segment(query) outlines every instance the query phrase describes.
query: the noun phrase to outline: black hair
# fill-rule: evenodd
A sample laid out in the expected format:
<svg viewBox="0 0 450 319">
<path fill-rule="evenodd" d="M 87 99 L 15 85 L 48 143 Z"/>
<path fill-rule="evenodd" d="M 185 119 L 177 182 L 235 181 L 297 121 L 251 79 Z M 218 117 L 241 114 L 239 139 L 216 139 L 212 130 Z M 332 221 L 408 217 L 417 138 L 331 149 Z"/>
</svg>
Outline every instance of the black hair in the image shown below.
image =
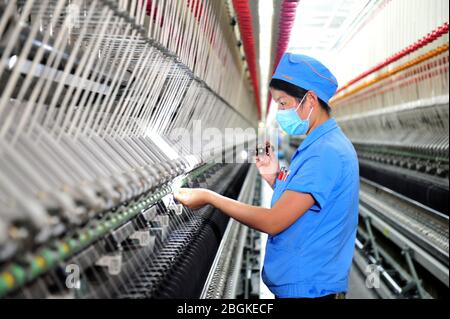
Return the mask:
<svg viewBox="0 0 450 319">
<path fill-rule="evenodd" d="M 283 80 L 277 79 L 272 79 L 269 85 L 272 88 L 276 90 L 282 91 L 293 97 L 297 98 L 300 101 L 307 93 L 309 91 L 290 83 Z M 325 110 L 328 115 L 332 114 L 331 113 L 331 109 L 330 106 L 318 97 L 318 99 L 319 103 L 323 110 Z"/>
</svg>

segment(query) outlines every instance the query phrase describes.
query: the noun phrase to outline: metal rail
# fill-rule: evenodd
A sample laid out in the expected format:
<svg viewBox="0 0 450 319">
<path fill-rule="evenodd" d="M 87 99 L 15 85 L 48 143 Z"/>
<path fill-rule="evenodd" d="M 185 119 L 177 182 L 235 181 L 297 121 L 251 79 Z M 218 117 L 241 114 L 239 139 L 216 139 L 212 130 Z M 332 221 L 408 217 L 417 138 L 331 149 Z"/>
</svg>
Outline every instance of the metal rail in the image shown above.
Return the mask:
<svg viewBox="0 0 450 319">
<path fill-rule="evenodd" d="M 403 196 L 375 183 L 362 178 L 360 194 L 360 216 L 364 219 L 367 230 L 366 238 L 371 243 L 375 256 L 375 262 L 379 262 L 381 253 L 371 229 L 375 228 L 401 249 L 406 259 L 410 274 L 409 279 L 416 282 L 420 288 L 420 280 L 417 276 L 413 261 L 421 265 L 448 287 L 449 283 L 448 259 L 449 245 L 448 229 L 449 217 L 429 208 L 409 198 Z"/>
</svg>

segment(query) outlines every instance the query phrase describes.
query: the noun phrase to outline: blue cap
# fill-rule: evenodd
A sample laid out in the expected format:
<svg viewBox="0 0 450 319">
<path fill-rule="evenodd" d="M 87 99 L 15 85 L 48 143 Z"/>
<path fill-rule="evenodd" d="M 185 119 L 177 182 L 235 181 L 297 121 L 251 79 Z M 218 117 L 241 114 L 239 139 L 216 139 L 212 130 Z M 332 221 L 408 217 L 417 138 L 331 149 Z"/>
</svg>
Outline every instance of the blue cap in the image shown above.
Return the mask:
<svg viewBox="0 0 450 319">
<path fill-rule="evenodd" d="M 285 81 L 309 91 L 314 91 L 321 100 L 327 103 L 336 92 L 338 85 L 336 78 L 334 76 L 322 63 L 311 57 L 304 55 L 289 53 L 285 53 L 282 58 L 272 78 Z"/>
</svg>

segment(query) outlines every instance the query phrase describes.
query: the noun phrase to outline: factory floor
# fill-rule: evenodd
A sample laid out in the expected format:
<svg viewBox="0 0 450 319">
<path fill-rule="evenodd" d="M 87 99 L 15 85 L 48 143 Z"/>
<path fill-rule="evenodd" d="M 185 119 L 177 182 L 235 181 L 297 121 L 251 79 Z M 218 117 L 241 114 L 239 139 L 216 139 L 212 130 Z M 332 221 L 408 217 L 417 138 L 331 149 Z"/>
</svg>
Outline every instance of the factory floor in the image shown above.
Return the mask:
<svg viewBox="0 0 450 319">
<path fill-rule="evenodd" d="M 346 296 L 347 299 L 377 299 L 378 297 L 374 292 L 366 287 L 365 282 L 365 277 L 355 265 L 353 265 L 350 273 L 349 282 L 349 290 Z"/>
</svg>

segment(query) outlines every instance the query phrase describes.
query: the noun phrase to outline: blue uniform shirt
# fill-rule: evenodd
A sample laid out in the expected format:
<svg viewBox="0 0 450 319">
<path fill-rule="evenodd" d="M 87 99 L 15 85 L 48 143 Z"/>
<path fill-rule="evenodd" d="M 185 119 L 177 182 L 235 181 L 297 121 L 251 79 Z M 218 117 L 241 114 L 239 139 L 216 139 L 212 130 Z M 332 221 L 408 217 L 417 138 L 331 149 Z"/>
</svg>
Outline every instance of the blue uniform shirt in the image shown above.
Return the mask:
<svg viewBox="0 0 450 319">
<path fill-rule="evenodd" d="M 334 119 L 330 119 L 310 132 L 292 157 L 289 177 L 284 181 L 276 180 L 271 206 L 273 206 L 286 190 L 312 194 L 316 202 L 303 216 L 282 232 L 268 238 L 262 277 L 269 289 L 278 297 L 283 298 L 318 297 L 340 292 L 346 292 L 348 288 L 348 278 L 353 256 L 358 218 L 359 173 L 357 156 L 353 146 L 338 126 Z"/>
</svg>

